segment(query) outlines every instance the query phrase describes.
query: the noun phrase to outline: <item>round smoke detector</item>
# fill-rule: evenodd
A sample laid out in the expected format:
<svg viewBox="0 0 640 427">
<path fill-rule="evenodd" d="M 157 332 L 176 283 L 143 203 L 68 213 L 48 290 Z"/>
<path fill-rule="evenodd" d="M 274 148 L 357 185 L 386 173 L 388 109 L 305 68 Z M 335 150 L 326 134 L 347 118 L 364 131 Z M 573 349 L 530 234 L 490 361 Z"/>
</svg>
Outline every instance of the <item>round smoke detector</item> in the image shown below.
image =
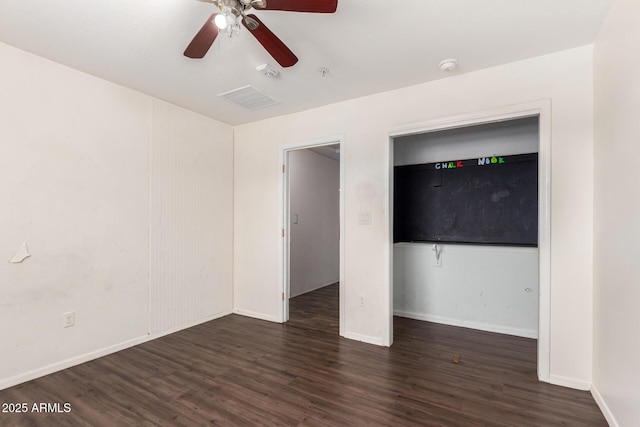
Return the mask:
<svg viewBox="0 0 640 427">
<path fill-rule="evenodd" d="M 450 72 L 456 69 L 458 63 L 457 60 L 453 58 L 451 58 L 440 61 L 439 66 L 440 70 L 444 72 Z"/>
</svg>

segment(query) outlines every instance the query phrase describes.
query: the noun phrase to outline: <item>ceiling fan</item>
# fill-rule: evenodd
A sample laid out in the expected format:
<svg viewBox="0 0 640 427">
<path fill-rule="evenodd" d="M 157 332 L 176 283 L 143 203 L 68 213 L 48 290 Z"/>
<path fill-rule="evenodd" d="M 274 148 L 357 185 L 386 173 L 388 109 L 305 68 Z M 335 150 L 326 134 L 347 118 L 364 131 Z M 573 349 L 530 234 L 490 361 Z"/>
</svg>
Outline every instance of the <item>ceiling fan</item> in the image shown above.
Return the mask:
<svg viewBox="0 0 640 427">
<path fill-rule="evenodd" d="M 184 54 L 188 58 L 203 58 L 215 40 L 220 31 L 227 31 L 229 35 L 239 30 L 239 20 L 276 61 L 283 67 L 289 67 L 295 64 L 298 60 L 295 54 L 272 32 L 264 24 L 255 14 L 246 14 L 250 9 L 263 10 L 272 10 L 296 12 L 327 13 L 334 13 L 337 8 L 337 0 L 203 0 L 216 4 L 220 12 L 212 14 L 187 47 Z"/>
</svg>

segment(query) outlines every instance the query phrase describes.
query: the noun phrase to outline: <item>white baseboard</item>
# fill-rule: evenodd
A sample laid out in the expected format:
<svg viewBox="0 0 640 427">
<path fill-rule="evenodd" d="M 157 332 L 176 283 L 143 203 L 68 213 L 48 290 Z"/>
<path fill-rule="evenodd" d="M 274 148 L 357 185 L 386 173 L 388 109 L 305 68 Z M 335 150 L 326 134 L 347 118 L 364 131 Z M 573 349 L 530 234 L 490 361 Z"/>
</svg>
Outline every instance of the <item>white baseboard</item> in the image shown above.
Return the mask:
<svg viewBox="0 0 640 427">
<path fill-rule="evenodd" d="M 491 324 L 469 321 L 441 316 L 398 310 L 394 310 L 394 315 L 396 316 L 435 323 L 480 330 L 497 333 L 535 339 L 539 338 L 537 330 L 531 330 Z"/>
<path fill-rule="evenodd" d="M 347 332 L 342 336 L 345 338 L 366 343 L 380 346 L 384 346 L 384 343 L 382 337 L 372 336 L 361 334 L 351 332 Z"/>
<path fill-rule="evenodd" d="M 231 309 L 205 318 L 166 330 L 138 337 L 110 346 L 54 363 L 47 366 L 23 373 L 4 379 L 0 379 L 0 390 L 14 386 L 47 375 L 117 352 L 161 337 L 188 328 L 231 314 Z"/>
<path fill-rule="evenodd" d="M 263 313 L 255 312 L 247 310 L 241 309 L 233 309 L 233 313 L 244 316 L 258 319 L 260 320 L 264 320 L 276 323 L 282 323 L 281 319 L 277 316 L 270 315 Z"/>
<path fill-rule="evenodd" d="M 195 321 L 185 323 L 165 330 L 159 331 L 155 331 L 150 334 L 152 340 L 153 339 L 158 338 L 167 335 L 202 324 L 225 316 L 233 313 L 233 310 L 229 309 L 230 310 L 225 310 L 209 316 L 199 319 Z"/>
<path fill-rule="evenodd" d="M 595 385 L 591 384 L 591 393 L 594 399 L 604 416 L 610 427 L 619 427 L 619 423 L 616 420 L 608 406 L 598 391 Z"/>
<path fill-rule="evenodd" d="M 30 371 L 8 378 L 0 380 L 0 390 L 14 386 L 24 382 L 30 381 L 40 377 L 78 365 L 131 347 L 145 342 L 153 338 L 149 335 L 145 335 L 111 346 L 81 355 L 40 368 Z"/>
<path fill-rule="evenodd" d="M 590 390 L 592 386 L 591 382 L 572 378 L 555 375 L 550 375 L 549 382 L 552 384 L 562 386 L 579 390 L 588 391 Z"/>
</svg>

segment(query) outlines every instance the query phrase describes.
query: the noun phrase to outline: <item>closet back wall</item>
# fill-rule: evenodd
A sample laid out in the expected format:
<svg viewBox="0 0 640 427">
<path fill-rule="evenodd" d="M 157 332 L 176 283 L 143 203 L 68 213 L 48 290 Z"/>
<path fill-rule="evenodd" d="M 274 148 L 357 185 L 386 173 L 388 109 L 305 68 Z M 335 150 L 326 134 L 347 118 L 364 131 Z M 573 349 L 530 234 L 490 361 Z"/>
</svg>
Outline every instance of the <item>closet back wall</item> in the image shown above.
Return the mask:
<svg viewBox="0 0 640 427">
<path fill-rule="evenodd" d="M 394 247 L 394 315 L 533 338 L 537 338 L 538 322 L 538 249 L 527 247 L 493 246 L 452 244 L 440 244 L 440 266 L 436 265 L 436 255 L 431 243 L 396 243 Z M 474 158 L 538 152 L 538 117 L 531 117 L 502 122 L 401 137 L 394 140 L 394 162 L 395 166 Z"/>
</svg>

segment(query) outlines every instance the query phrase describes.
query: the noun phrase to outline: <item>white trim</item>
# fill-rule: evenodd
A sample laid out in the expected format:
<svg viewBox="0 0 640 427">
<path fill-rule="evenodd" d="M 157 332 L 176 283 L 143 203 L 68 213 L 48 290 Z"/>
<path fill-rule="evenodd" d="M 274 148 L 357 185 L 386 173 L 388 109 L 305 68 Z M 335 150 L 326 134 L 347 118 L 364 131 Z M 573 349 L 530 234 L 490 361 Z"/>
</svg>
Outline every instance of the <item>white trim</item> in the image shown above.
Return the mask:
<svg viewBox="0 0 640 427">
<path fill-rule="evenodd" d="M 389 213 L 385 220 L 386 234 L 388 238 L 384 265 L 384 276 L 388 279 L 389 317 L 393 315 L 393 276 L 392 265 L 393 251 L 392 224 L 393 216 L 391 200 L 392 195 L 393 147 L 393 138 L 432 131 L 534 116 L 539 116 L 539 259 L 539 316 L 538 339 L 538 376 L 541 381 L 550 382 L 550 332 L 551 278 L 550 274 L 551 256 L 551 121 L 552 105 L 550 99 L 542 99 L 529 102 L 434 119 L 420 123 L 411 124 L 385 129 L 384 142 L 386 146 L 384 153 L 384 174 L 386 194 L 384 210 Z M 387 341 L 387 334 L 392 336 L 392 324 L 382 333 Z"/>
<path fill-rule="evenodd" d="M 280 156 L 280 166 L 286 169 L 280 173 L 279 199 L 280 213 L 280 227 L 284 232 L 284 236 L 280 236 L 278 249 L 279 281 L 280 283 L 279 290 L 282 300 L 279 306 L 279 322 L 284 323 L 289 320 L 289 306 L 288 301 L 289 297 L 290 281 L 289 282 L 290 272 L 289 241 L 287 236 L 289 232 L 287 225 L 290 223 L 289 217 L 290 205 L 288 198 L 289 190 L 288 176 L 289 166 L 289 158 L 288 154 L 289 148 L 281 147 Z"/>
<path fill-rule="evenodd" d="M 186 324 L 156 333 L 138 337 L 110 346 L 61 361 L 50 365 L 20 374 L 15 376 L 0 380 L 0 390 L 7 388 L 51 374 L 84 363 L 112 354 L 161 337 L 167 335 L 231 314 L 231 310 L 227 310 L 217 314 Z"/>
<path fill-rule="evenodd" d="M 528 338 L 537 339 L 539 334 L 536 330 L 532 330 L 485 323 L 471 321 L 434 315 L 424 314 L 406 311 L 394 311 L 394 315 L 396 316 L 435 323 L 459 327 L 469 328 L 484 331 Z"/>
<path fill-rule="evenodd" d="M 550 308 L 551 302 L 551 166 L 551 129 L 552 111 L 551 100 L 539 101 L 539 152 L 538 156 L 539 168 L 538 178 L 539 182 L 539 301 L 538 332 L 539 336 L 538 343 L 538 376 L 541 381 L 549 382 L 551 373 L 550 365 L 551 353 L 550 343 L 551 329 L 551 312 Z"/>
<path fill-rule="evenodd" d="M 232 235 L 231 242 L 231 307 L 236 307 L 236 292 L 235 279 L 236 273 L 235 268 L 236 256 L 235 258 L 236 240 L 236 217 L 235 213 L 236 205 L 236 163 L 235 156 L 236 152 L 235 143 L 235 127 L 232 130 L 232 168 L 233 168 L 231 176 L 232 176 L 231 207 L 231 237 Z"/>
<path fill-rule="evenodd" d="M 288 228 L 289 220 L 288 180 L 289 168 L 288 155 L 289 151 L 311 148 L 326 145 L 340 144 L 340 150 L 340 206 L 339 210 L 340 220 L 339 291 L 339 332 L 341 336 L 345 336 L 345 286 L 345 242 L 345 189 L 346 153 L 345 139 L 344 135 L 338 135 L 307 141 L 280 145 L 280 165 L 285 165 L 285 172 L 281 173 L 279 198 L 280 212 L 280 227 L 285 230 L 285 238 L 279 237 L 279 265 L 280 291 L 284 296 L 279 312 L 279 322 L 287 322 L 289 317 L 288 307 L 289 293 L 289 232 Z"/>
<path fill-rule="evenodd" d="M 386 304 L 382 303 L 383 317 L 388 319 L 386 328 L 383 328 L 382 335 L 383 346 L 391 346 L 393 342 L 393 317 L 394 311 L 393 294 L 393 205 L 391 202 L 393 199 L 393 177 L 394 165 L 393 138 L 392 134 L 389 130 L 385 130 L 384 135 L 384 143 L 386 148 L 382 150 L 383 156 L 384 201 L 383 210 L 384 212 L 383 225 L 388 244 L 384 246 L 383 262 L 382 266 L 383 276 L 387 280 Z"/>
<path fill-rule="evenodd" d="M 610 427 L 619 427 L 620 425 L 615 418 L 612 412 L 601 395 L 597 389 L 595 385 L 591 384 L 591 393 L 594 399 L 604 416 Z"/>
<path fill-rule="evenodd" d="M 234 313 L 232 309 L 228 309 L 206 317 L 199 319 L 195 321 L 184 323 L 184 324 L 167 329 L 156 332 L 152 335 L 153 339 L 168 335 L 176 332 L 196 326 Z"/>
<path fill-rule="evenodd" d="M 550 379 L 549 383 L 556 385 L 567 387 L 579 390 L 588 391 L 591 389 L 592 384 L 588 381 L 581 380 L 573 378 L 560 376 L 556 375 L 550 375 Z"/>
<path fill-rule="evenodd" d="M 131 347 L 152 340 L 156 336 L 147 335 L 136 338 L 111 346 L 75 357 L 40 368 L 7 378 L 0 381 L 0 390 L 47 375 L 102 357 Z"/>
<path fill-rule="evenodd" d="M 316 139 L 284 144 L 280 146 L 281 155 L 285 151 L 304 149 L 317 147 L 327 145 L 342 144 L 345 139 L 344 135 L 335 135 Z M 341 148 L 341 161 L 342 159 L 342 146 Z"/>
<path fill-rule="evenodd" d="M 345 224 L 346 200 L 346 167 L 347 161 L 345 153 L 347 152 L 346 139 L 344 135 L 339 137 L 340 147 L 340 214 L 339 212 L 340 220 L 339 231 L 340 235 L 339 276 L 339 332 L 340 336 L 344 336 L 346 331 L 346 289 L 347 285 L 346 280 L 346 228 Z"/>
<path fill-rule="evenodd" d="M 344 338 L 362 342 L 379 346 L 386 346 L 381 338 L 382 337 L 365 335 L 351 332 L 347 332 L 349 333 L 343 334 Z"/>
<path fill-rule="evenodd" d="M 270 315 L 263 313 L 256 312 L 248 310 L 238 309 L 234 309 L 232 313 L 244 316 L 276 323 L 283 323 L 281 318 L 278 316 Z"/>
<path fill-rule="evenodd" d="M 551 104 L 551 99 L 543 99 L 526 103 L 506 106 L 485 110 L 438 118 L 422 122 L 389 128 L 386 131 L 386 135 L 392 139 L 396 137 L 406 136 L 435 131 L 457 128 L 486 123 L 505 121 L 519 118 L 530 117 L 539 115 L 540 111 L 545 108 L 550 108 Z"/>
</svg>

